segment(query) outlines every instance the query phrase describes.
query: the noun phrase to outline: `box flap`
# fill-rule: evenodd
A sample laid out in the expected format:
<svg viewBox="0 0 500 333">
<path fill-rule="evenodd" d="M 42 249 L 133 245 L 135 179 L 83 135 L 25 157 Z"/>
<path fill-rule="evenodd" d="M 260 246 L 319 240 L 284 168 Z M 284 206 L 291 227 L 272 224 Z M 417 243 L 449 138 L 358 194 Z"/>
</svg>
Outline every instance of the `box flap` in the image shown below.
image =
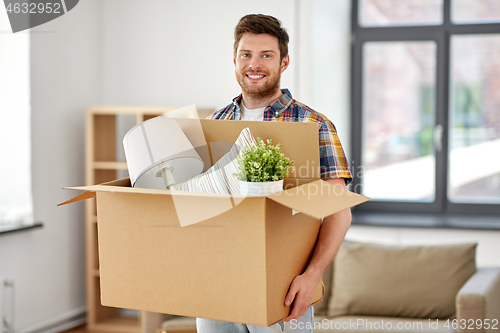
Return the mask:
<svg viewBox="0 0 500 333">
<path fill-rule="evenodd" d="M 96 196 L 95 192 L 125 193 L 145 194 L 162 195 L 169 195 L 175 197 L 201 197 L 224 198 L 229 199 L 231 196 L 227 194 L 220 194 L 208 193 L 194 192 L 171 190 L 137 188 L 121 186 L 105 185 L 108 184 L 113 184 L 113 182 L 103 184 L 73 187 L 63 187 L 63 189 L 79 190 L 84 192 L 66 201 L 57 205 L 59 206 L 92 198 Z M 246 197 L 240 195 L 239 198 L 232 200 L 239 200 L 236 202 L 240 202 Z"/>
<path fill-rule="evenodd" d="M 93 198 L 96 196 L 95 192 L 85 191 L 84 192 L 64 202 L 58 204 L 57 206 L 60 206 L 88 199 Z"/>
<path fill-rule="evenodd" d="M 360 204 L 369 200 L 369 198 L 349 191 L 339 186 L 331 184 L 322 179 L 286 190 L 279 193 L 268 196 L 268 198 L 285 206 L 291 208 L 318 219 L 325 217 L 340 211 Z"/>
<path fill-rule="evenodd" d="M 68 200 L 58 204 L 57 206 L 60 206 L 80 201 L 96 197 L 96 190 L 92 190 L 94 186 L 82 186 L 80 187 L 61 187 L 64 189 L 73 189 L 80 190 L 84 191 L 84 192 Z M 107 182 L 100 184 L 101 185 L 114 186 L 118 186 L 121 188 L 130 186 L 130 180 L 127 176 L 127 178 L 123 178 Z"/>
<path fill-rule="evenodd" d="M 183 196 L 210 197 L 226 197 L 231 196 L 227 194 L 209 193 L 196 192 L 184 191 L 173 190 L 153 189 L 139 188 L 116 186 L 111 186 L 101 184 L 97 185 L 93 185 L 73 187 L 63 187 L 63 189 L 79 190 L 83 191 L 98 192 L 127 193 L 146 194 L 162 195 Z M 245 196 L 239 195 L 237 196 L 245 198 Z M 82 198 L 79 200 L 83 200 L 87 198 Z"/>
</svg>

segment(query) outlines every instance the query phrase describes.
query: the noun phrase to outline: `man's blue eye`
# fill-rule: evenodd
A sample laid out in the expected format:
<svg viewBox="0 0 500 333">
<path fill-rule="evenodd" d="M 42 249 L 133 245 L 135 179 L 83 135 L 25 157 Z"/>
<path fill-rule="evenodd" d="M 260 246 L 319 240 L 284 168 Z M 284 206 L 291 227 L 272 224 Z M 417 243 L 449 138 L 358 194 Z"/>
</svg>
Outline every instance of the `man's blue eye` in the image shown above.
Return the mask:
<svg viewBox="0 0 500 333">
<path fill-rule="evenodd" d="M 264 58 L 268 58 L 272 57 L 268 54 L 263 55 Z"/>
</svg>

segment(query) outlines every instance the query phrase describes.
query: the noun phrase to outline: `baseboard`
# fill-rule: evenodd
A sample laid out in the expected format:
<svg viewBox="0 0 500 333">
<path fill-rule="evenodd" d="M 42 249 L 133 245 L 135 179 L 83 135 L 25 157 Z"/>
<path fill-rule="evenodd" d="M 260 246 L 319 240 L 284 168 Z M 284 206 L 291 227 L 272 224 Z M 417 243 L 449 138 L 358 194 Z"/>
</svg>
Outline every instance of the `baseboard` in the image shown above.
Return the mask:
<svg viewBox="0 0 500 333">
<path fill-rule="evenodd" d="M 46 320 L 42 322 L 20 330 L 15 333 L 57 333 L 86 323 L 86 307 L 81 307 L 50 319 Z"/>
</svg>

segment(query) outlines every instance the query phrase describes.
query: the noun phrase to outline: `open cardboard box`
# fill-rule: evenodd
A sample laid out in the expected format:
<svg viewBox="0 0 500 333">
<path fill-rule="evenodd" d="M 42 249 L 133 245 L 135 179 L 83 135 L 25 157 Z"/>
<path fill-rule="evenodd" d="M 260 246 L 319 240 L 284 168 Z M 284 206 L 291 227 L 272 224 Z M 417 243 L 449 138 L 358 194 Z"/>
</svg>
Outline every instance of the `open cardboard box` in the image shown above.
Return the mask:
<svg viewBox="0 0 500 333">
<path fill-rule="evenodd" d="M 62 204 L 66 204 L 97 196 L 97 204 L 101 299 L 102 305 L 117 307 L 267 326 L 279 321 L 289 315 L 290 307 L 284 305 L 284 299 L 293 278 L 305 269 L 315 244 L 321 224 L 321 218 L 361 203 L 369 199 L 320 180 L 318 130 L 317 125 L 312 123 L 287 123 L 178 119 L 179 123 L 208 166 L 212 165 L 233 143 L 243 128 L 249 127 L 253 135 L 282 144 L 283 153 L 295 161 L 295 171 L 285 181 L 285 192 L 264 197 L 246 197 L 239 195 L 212 194 L 132 188 L 128 178 L 97 185 L 71 188 L 85 191 Z M 321 281 L 314 292 L 313 304 L 323 299 Z"/>
</svg>

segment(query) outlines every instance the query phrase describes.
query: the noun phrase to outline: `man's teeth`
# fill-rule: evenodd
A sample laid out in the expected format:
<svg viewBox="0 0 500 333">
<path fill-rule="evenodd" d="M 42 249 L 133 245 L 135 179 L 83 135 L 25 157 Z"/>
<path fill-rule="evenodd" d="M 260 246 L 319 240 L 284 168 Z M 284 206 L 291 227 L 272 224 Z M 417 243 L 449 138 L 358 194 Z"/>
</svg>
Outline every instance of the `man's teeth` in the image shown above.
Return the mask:
<svg viewBox="0 0 500 333">
<path fill-rule="evenodd" d="M 254 79 L 258 79 L 264 77 L 264 75 L 248 75 L 248 77 Z"/>
</svg>

